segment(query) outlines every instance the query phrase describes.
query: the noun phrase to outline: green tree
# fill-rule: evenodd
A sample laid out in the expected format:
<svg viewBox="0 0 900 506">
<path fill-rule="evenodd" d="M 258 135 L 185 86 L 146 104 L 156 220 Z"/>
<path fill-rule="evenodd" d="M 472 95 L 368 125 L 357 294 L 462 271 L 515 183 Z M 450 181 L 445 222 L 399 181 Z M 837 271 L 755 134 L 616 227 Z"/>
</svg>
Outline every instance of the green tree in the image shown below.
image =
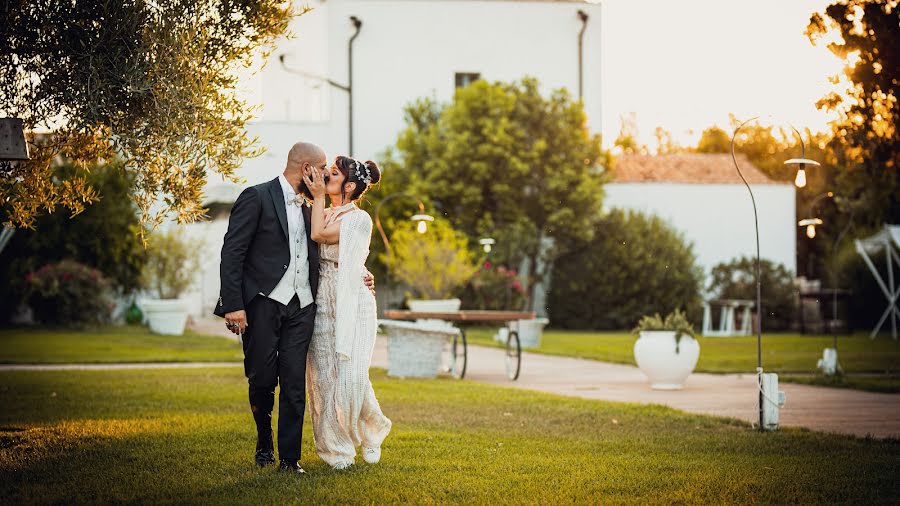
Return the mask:
<svg viewBox="0 0 900 506">
<path fill-rule="evenodd" d="M 395 185 L 428 200 L 437 211 L 474 242 L 480 237 L 493 236 L 499 245 L 491 257 L 498 262 L 514 265 L 525 259 L 529 270 L 525 289 L 531 302 L 535 285 L 546 274 L 537 267 L 565 249 L 569 237 L 579 236 L 592 230 L 588 225 L 600 212 L 603 186 L 612 157 L 600 147 L 600 136 L 588 133 L 583 106 L 562 89 L 544 97 L 539 93 L 537 80 L 527 78 L 515 83 L 493 83 L 478 81 L 457 91 L 453 103 L 442 105 L 426 99 L 415 102 L 406 111 L 407 128 L 399 135 L 395 150 L 388 153 L 385 172 Z"/>
<path fill-rule="evenodd" d="M 120 158 L 134 179 L 133 198 L 146 224 L 154 226 L 172 212 L 180 222 L 196 220 L 204 214 L 201 204 L 203 188 L 208 171 L 236 181 L 235 171 L 244 157 L 259 154 L 244 127 L 252 111 L 234 92 L 238 67 L 248 67 L 258 50 L 270 50 L 275 38 L 285 33 L 294 9 L 280 0 L 235 1 L 219 0 L 127 0 L 111 2 L 96 0 L 74 0 L 62 2 L 8 2 L 0 15 L 0 107 L 7 116 L 22 118 L 27 131 L 51 131 L 29 137 L 32 159 L 0 173 L 0 222 L 20 227 L 33 227 L 37 216 L 61 206 L 76 214 L 100 197 L 88 181 L 84 168 L 95 160 Z M 63 179 L 54 178 L 52 162 L 58 155 L 72 160 L 79 169 Z"/>
<path fill-rule="evenodd" d="M 900 23 L 900 3 L 895 0 L 841 0 L 829 5 L 824 12 L 812 14 L 806 33 L 814 45 L 826 40 L 829 51 L 846 63 L 843 74 L 850 86 L 845 95 L 834 91 L 817 102 L 817 107 L 838 113 L 838 118 L 832 123 L 833 137 L 831 144 L 840 163 L 837 177 L 838 191 L 846 197 L 838 202 L 844 214 L 853 213 L 858 223 L 868 226 L 900 222 L 900 187 L 898 137 L 897 121 L 900 116 Z"/>
<path fill-rule="evenodd" d="M 75 216 L 60 212 L 44 214 L 36 218 L 34 230 L 17 230 L 0 256 L 0 299 L 7 301 L 20 301 L 24 295 L 24 279 L 27 273 L 36 271 L 43 266 L 69 259 L 99 270 L 120 293 L 129 293 L 139 287 L 141 270 L 146 259 L 144 249 L 137 232 L 140 226 L 135 206 L 128 194 L 133 184 L 130 175 L 123 170 L 121 161 L 107 164 L 90 165 L 86 177 L 87 183 L 103 196 L 100 200 Z M 53 166 L 53 178 L 65 180 L 78 170 L 69 163 Z M 0 308 L 0 321 L 4 320 L 16 304 L 2 304 Z"/>
<path fill-rule="evenodd" d="M 676 309 L 685 309 L 695 320 L 699 313 L 699 295 L 703 270 L 697 267 L 692 245 L 674 228 L 658 216 L 619 209 L 613 209 L 592 225 L 593 232 L 573 240 L 571 249 L 557 258 L 553 266 L 553 278 L 548 297 L 549 313 L 554 324 L 563 328 L 590 329 L 618 329 L 631 328 L 642 316 L 657 313 L 667 314 Z"/>
<path fill-rule="evenodd" d="M 731 135 L 719 127 L 714 125 L 704 130 L 702 133 L 695 150 L 699 153 L 730 153 Z"/>
</svg>

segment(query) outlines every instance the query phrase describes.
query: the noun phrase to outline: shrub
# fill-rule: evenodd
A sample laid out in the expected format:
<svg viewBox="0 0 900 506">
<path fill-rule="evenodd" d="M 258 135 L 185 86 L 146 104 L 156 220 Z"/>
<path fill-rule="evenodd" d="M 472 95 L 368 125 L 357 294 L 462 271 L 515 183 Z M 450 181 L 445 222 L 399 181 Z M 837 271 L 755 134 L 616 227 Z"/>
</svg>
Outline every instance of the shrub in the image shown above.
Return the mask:
<svg viewBox="0 0 900 506">
<path fill-rule="evenodd" d="M 57 263 L 45 265 L 35 272 L 26 275 L 25 282 L 27 289 L 27 301 L 34 313 L 35 320 L 39 323 L 68 326 L 80 326 L 108 321 L 113 304 L 109 296 L 110 284 L 100 271 L 70 260 L 64 260 Z"/>
<path fill-rule="evenodd" d="M 518 278 L 518 272 L 514 269 L 510 269 L 502 265 L 494 266 L 490 261 L 485 261 L 480 268 L 474 275 L 466 288 L 464 302 L 468 308 L 483 310 L 516 310 L 521 309 L 525 301 L 525 291 L 521 282 Z"/>
<path fill-rule="evenodd" d="M 760 270 L 762 304 L 764 312 L 762 320 L 765 331 L 787 330 L 791 328 L 797 308 L 797 297 L 793 273 L 782 264 L 778 264 L 766 259 L 760 259 Z M 709 291 L 714 298 L 756 300 L 755 267 L 755 257 L 744 257 L 725 263 L 720 263 L 712 268 Z"/>
<path fill-rule="evenodd" d="M 436 219 L 424 234 L 417 233 L 414 223 L 405 222 L 397 226 L 391 239 L 392 256 L 389 260 L 390 269 L 397 279 L 411 287 L 414 296 L 431 299 L 441 299 L 453 296 L 466 284 L 478 268 L 473 252 L 469 249 L 467 237 L 454 230 L 446 220 Z"/>
<path fill-rule="evenodd" d="M 680 308 L 694 315 L 698 310 L 702 271 L 695 266 L 695 256 L 691 247 L 677 231 L 658 216 L 612 208 L 609 213 L 599 218 L 593 227 L 593 234 L 585 234 L 583 239 L 575 238 L 566 247 L 567 252 L 553 262 L 551 284 L 548 296 L 548 311 L 555 326 L 577 329 L 622 329 L 632 327 L 644 314 L 667 313 Z"/>
<path fill-rule="evenodd" d="M 173 228 L 165 231 L 156 231 L 148 238 L 147 255 L 147 261 L 143 273 L 143 287 L 153 292 L 161 299 L 177 299 L 191 286 L 194 274 L 199 266 L 198 256 L 202 249 L 202 241 L 186 238 L 181 230 Z"/>
</svg>

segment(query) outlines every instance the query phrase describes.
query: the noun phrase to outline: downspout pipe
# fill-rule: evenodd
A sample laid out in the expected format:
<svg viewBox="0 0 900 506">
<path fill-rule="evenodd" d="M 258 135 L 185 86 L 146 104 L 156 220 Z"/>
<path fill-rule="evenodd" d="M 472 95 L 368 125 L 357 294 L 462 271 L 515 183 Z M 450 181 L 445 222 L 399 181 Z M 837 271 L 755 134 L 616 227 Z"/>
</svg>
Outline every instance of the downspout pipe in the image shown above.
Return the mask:
<svg viewBox="0 0 900 506">
<path fill-rule="evenodd" d="M 353 119 L 353 45 L 361 30 L 362 22 L 357 16 L 350 16 L 350 20 L 353 25 L 355 30 L 348 43 L 348 84 L 347 88 L 348 94 L 348 133 L 349 141 L 348 152 L 349 156 L 353 156 L 354 152 Z"/>
<path fill-rule="evenodd" d="M 577 12 L 578 17 L 582 23 L 582 25 L 578 35 L 578 95 L 580 101 L 583 97 L 583 38 L 586 30 L 589 17 L 587 13 L 579 9 Z"/>
</svg>

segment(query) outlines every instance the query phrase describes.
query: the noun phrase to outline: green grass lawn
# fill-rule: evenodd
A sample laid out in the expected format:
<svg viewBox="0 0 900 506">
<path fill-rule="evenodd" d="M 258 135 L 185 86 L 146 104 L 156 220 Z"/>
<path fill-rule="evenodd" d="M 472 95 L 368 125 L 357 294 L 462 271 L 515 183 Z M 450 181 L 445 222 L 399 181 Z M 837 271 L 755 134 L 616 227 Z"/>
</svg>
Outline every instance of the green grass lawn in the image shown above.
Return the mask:
<svg viewBox="0 0 900 506">
<path fill-rule="evenodd" d="M 0 331 L 0 363 L 12 364 L 23 363 L 98 363 L 135 362 L 240 361 L 244 357 L 239 343 L 222 337 L 201 335 L 188 331 L 182 336 L 164 336 L 151 334 L 145 327 L 110 326 L 87 331 L 17 328 Z"/>
<path fill-rule="evenodd" d="M 240 503 L 368 504 L 403 503 L 501 504 L 720 503 L 743 504 L 814 503 L 897 504 L 900 499 L 900 441 L 826 435 L 794 428 L 761 435 L 740 422 L 683 413 L 668 408 L 580 400 L 456 380 L 395 380 L 373 371 L 374 387 L 385 413 L 394 421 L 394 428 L 383 447 L 382 463 L 372 467 L 361 462 L 348 471 L 332 471 L 315 456 L 308 418 L 305 428 L 302 463 L 310 475 L 301 479 L 252 466 L 254 433 L 246 399 L 246 384 L 239 367 L 176 370 L 48 372 L 0 372 L 0 494 L 3 503 Z"/>
<path fill-rule="evenodd" d="M 816 364 L 824 348 L 832 346 L 832 336 L 816 336 L 792 334 L 766 334 L 762 338 L 763 366 L 766 370 L 782 374 L 785 380 L 815 384 L 900 393 L 900 343 L 884 336 L 873 340 L 862 334 L 838 338 L 839 360 L 846 374 L 842 379 L 836 380 L 816 375 Z M 543 335 L 541 346 L 528 351 L 553 355 L 569 356 L 634 365 L 633 348 L 637 336 L 624 332 L 587 332 L 548 330 Z M 701 352 L 696 371 L 717 373 L 756 372 L 756 336 L 720 338 L 700 336 L 699 340 Z M 474 344 L 500 346 L 491 340 L 497 328 L 473 327 L 467 330 L 467 339 Z M 872 372 L 883 376 L 872 377 Z M 784 373 L 802 373 L 794 375 Z"/>
</svg>

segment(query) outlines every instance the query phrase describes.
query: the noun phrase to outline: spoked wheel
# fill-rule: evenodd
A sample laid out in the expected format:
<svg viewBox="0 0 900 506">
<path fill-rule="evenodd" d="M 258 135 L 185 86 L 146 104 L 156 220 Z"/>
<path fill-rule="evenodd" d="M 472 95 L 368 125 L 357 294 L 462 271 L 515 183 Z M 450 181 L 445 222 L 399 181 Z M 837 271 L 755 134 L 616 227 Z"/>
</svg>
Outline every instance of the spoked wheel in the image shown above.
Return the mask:
<svg viewBox="0 0 900 506">
<path fill-rule="evenodd" d="M 459 335 L 453 337 L 450 352 L 450 372 L 452 376 L 458 379 L 463 379 L 465 375 L 467 363 L 467 341 L 464 329 L 460 329 Z"/>
<path fill-rule="evenodd" d="M 519 375 L 521 362 L 521 350 L 520 343 L 517 331 L 510 331 L 508 337 L 506 345 L 506 355 L 505 360 L 507 377 L 511 380 L 516 381 Z"/>
</svg>

